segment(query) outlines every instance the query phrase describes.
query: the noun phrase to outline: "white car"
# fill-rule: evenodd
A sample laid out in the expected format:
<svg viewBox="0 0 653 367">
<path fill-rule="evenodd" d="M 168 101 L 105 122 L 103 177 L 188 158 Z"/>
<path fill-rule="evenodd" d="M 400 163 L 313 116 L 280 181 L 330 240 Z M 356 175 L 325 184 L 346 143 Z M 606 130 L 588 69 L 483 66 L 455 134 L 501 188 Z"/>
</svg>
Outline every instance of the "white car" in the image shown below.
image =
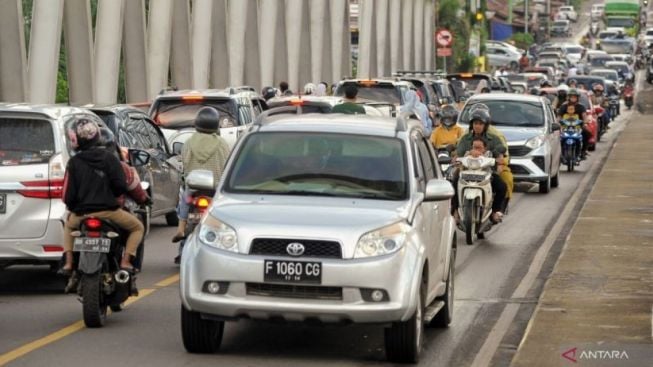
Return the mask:
<svg viewBox="0 0 653 367">
<path fill-rule="evenodd" d="M 557 15 L 557 19 L 566 19 L 576 23 L 577 20 L 577 16 L 578 16 L 573 6 L 561 6 L 558 11 Z"/>
<path fill-rule="evenodd" d="M 565 44 L 561 46 L 566 52 L 566 57 L 569 62 L 573 64 L 577 64 L 581 59 L 584 51 L 585 49 L 584 47 L 577 44 Z"/>
<path fill-rule="evenodd" d="M 519 60 L 521 56 L 520 52 L 515 51 L 505 48 L 500 48 L 492 46 L 486 46 L 486 52 L 488 60 L 488 65 L 492 67 L 500 67 L 504 66 L 508 67 L 512 69 L 517 69 L 519 65 Z"/>
<path fill-rule="evenodd" d="M 603 16 L 604 12 L 604 9 L 605 5 L 603 4 L 593 4 L 590 12 L 591 16 L 591 19 L 599 19 Z"/>
</svg>

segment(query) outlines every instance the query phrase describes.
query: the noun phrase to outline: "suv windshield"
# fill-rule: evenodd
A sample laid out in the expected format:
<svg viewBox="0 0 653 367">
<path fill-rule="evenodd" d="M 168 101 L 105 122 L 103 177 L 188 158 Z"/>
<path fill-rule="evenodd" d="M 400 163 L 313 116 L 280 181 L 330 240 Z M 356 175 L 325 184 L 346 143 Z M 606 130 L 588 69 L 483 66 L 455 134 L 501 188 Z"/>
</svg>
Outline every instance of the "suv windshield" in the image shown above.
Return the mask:
<svg viewBox="0 0 653 367">
<path fill-rule="evenodd" d="M 235 126 L 239 125 L 238 120 L 237 106 L 235 100 L 228 98 L 196 98 L 186 99 L 182 97 L 176 99 L 162 98 L 156 102 L 156 108 L 153 114 L 153 119 L 162 127 L 172 129 L 179 129 L 193 127 L 196 114 L 202 107 L 207 106 L 214 107 L 220 112 L 221 116 L 220 126 L 223 127 Z"/>
<path fill-rule="evenodd" d="M 258 133 L 249 135 L 237 155 L 227 178 L 225 191 L 233 193 L 345 197 L 387 200 L 407 200 L 408 177 L 403 143 L 400 139 L 371 136 L 299 132 L 285 133 Z"/>
<path fill-rule="evenodd" d="M 9 166 L 33 164 L 47 163 L 54 153 L 55 145 L 53 129 L 49 121 L 32 119 L 0 118 L 0 166 Z"/>
<path fill-rule="evenodd" d="M 630 28 L 634 27 L 635 24 L 633 19 L 628 17 L 629 18 L 609 18 L 608 17 L 606 26 L 609 27 L 617 27 Z"/>
<path fill-rule="evenodd" d="M 489 100 L 487 101 L 480 101 L 476 103 L 482 103 L 488 106 L 490 110 L 491 122 L 493 125 L 502 126 L 528 127 L 540 127 L 544 125 L 544 117 L 542 105 L 538 102 L 513 101 L 503 100 Z M 460 121 L 469 121 L 468 113 L 475 103 L 466 105 L 462 115 Z"/>
</svg>

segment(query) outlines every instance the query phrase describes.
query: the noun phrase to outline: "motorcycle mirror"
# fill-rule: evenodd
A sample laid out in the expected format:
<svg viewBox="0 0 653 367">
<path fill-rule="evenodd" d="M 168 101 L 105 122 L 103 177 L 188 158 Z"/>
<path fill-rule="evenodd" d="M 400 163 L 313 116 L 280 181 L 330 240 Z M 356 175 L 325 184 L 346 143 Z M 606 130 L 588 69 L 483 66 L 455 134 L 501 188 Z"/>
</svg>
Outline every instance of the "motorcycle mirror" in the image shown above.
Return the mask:
<svg viewBox="0 0 653 367">
<path fill-rule="evenodd" d="M 561 130 L 561 126 L 560 123 L 556 122 L 553 122 L 552 125 L 552 131 L 559 131 Z"/>
<path fill-rule="evenodd" d="M 128 153 L 129 159 L 130 162 L 133 167 L 138 167 L 147 165 L 149 162 L 151 157 L 149 153 L 143 150 L 135 149 L 129 149 Z"/>
<path fill-rule="evenodd" d="M 450 164 L 452 160 L 450 156 L 446 155 L 440 155 L 442 156 L 438 156 L 438 163 L 442 165 L 445 164 Z"/>
</svg>

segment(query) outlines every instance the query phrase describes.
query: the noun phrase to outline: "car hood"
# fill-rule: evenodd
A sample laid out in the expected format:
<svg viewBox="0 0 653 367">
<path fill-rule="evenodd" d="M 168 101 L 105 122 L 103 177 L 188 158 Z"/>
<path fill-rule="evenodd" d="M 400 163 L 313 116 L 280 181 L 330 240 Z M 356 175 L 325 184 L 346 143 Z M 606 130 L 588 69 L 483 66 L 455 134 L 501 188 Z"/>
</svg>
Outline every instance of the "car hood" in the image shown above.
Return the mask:
<svg viewBox="0 0 653 367">
<path fill-rule="evenodd" d="M 539 135 L 543 135 L 545 131 L 544 127 L 522 127 L 500 126 L 495 127 L 502 132 L 509 143 L 512 142 L 524 141 Z"/>
<path fill-rule="evenodd" d="M 212 216 L 228 224 L 237 230 L 239 251 L 248 254 L 251 241 L 255 238 L 282 238 L 331 240 L 340 242 L 343 247 L 343 258 L 352 258 L 357 243 L 363 233 L 406 219 L 411 211 L 409 201 L 392 201 L 322 197 L 261 195 L 234 195 L 233 197 L 221 196 L 211 208 L 210 212 Z"/>
</svg>

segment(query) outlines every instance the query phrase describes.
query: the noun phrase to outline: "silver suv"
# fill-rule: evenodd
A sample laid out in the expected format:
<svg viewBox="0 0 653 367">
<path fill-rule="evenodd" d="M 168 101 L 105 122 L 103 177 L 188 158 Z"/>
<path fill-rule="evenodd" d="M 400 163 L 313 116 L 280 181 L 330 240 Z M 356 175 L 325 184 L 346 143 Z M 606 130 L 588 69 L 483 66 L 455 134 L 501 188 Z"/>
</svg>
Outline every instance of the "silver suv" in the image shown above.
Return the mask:
<svg viewBox="0 0 653 367">
<path fill-rule="evenodd" d="M 386 324 L 385 343 L 389 360 L 417 362 L 422 344 L 425 324 L 445 327 L 450 323 L 453 311 L 454 270 L 456 246 L 455 225 L 450 213 L 451 184 L 443 177 L 430 143 L 423 135 L 419 121 L 360 115 L 291 114 L 272 114 L 273 109 L 264 113 L 234 148 L 208 213 L 187 241 L 181 260 L 181 327 L 184 346 L 191 353 L 207 353 L 217 350 L 221 342 L 225 322 L 245 318 L 270 320 L 371 323 Z"/>
</svg>

